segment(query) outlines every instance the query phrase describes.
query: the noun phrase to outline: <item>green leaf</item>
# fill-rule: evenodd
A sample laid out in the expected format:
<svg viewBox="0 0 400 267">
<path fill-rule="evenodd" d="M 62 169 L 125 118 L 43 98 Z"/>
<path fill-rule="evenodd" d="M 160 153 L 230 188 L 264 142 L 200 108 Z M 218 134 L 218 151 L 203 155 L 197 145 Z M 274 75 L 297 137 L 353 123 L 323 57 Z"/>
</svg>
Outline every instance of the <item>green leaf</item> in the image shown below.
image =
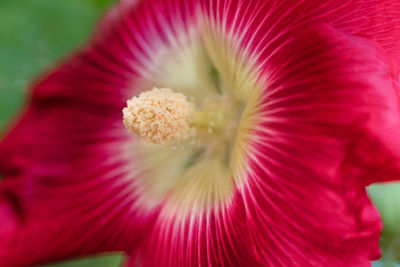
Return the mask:
<svg viewBox="0 0 400 267">
<path fill-rule="evenodd" d="M 400 208 L 400 183 L 389 183 L 387 184 L 379 184 L 373 185 L 368 188 L 369 193 L 374 203 L 379 210 L 384 224 L 383 231 L 382 229 L 381 246 L 384 260 L 390 262 L 397 261 L 400 257 Z"/>
<path fill-rule="evenodd" d="M 4 126 L 22 105 L 25 93 L 34 78 L 57 62 L 64 58 L 79 47 L 86 41 L 96 22 L 106 7 L 113 3 L 113 0 L 70 0 L 66 1 L 56 0 L 0 0 L 0 113 L 0 129 Z"/>
<path fill-rule="evenodd" d="M 400 267 L 400 265 L 394 262 L 390 262 L 379 260 L 380 261 L 376 261 L 372 262 L 372 267 Z"/>
<path fill-rule="evenodd" d="M 123 261 L 123 255 L 119 253 L 112 253 L 114 254 L 110 254 L 98 256 L 92 256 L 74 260 L 70 260 L 54 264 L 48 265 L 42 265 L 42 267 L 119 267 Z M 38 267 L 40 266 L 35 266 Z"/>
</svg>

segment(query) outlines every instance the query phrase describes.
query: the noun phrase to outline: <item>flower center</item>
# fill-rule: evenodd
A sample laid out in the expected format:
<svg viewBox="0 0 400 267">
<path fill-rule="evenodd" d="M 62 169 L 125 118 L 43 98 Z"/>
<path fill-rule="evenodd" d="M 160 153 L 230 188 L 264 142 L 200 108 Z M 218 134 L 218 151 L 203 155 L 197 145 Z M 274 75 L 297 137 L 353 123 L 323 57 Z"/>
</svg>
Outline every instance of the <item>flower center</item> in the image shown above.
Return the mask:
<svg viewBox="0 0 400 267">
<path fill-rule="evenodd" d="M 228 40 L 214 39 L 217 35 L 203 25 L 201 38 L 195 34 L 181 44 L 164 50 L 158 49 L 144 79 L 135 80 L 135 91 L 142 91 L 139 95 L 128 100 L 127 107 L 123 109 L 123 123 L 137 138 L 127 138 L 127 157 L 132 158 L 129 175 L 133 179 L 132 190 L 138 198 L 137 205 L 146 210 L 152 210 L 162 203 L 167 216 L 174 214 L 187 215 L 211 209 L 219 209 L 233 201 L 234 189 L 243 185 L 247 166 L 247 162 L 254 125 L 258 119 L 257 109 L 262 83 L 258 81 L 258 73 L 249 57 L 240 55 L 238 48 Z M 145 91 L 154 86 L 159 87 Z"/>
<path fill-rule="evenodd" d="M 137 156 L 135 170 L 139 176 L 145 176 L 141 181 L 141 190 L 146 191 L 144 202 L 149 206 L 160 202 L 165 196 L 173 207 L 179 207 L 186 211 L 192 210 L 194 203 L 202 204 L 195 209 L 200 210 L 226 201 L 231 196 L 233 185 L 232 160 L 237 166 L 234 146 L 243 108 L 234 98 L 226 95 L 215 94 L 201 99 L 188 100 L 184 94 L 175 92 L 168 88 L 152 88 L 127 101 L 127 106 L 123 110 L 123 124 L 139 138 L 137 145 L 133 150 Z"/>
<path fill-rule="evenodd" d="M 176 142 L 187 141 L 192 146 L 202 147 L 207 146 L 214 152 L 227 149 L 230 141 L 234 136 L 235 129 L 240 115 L 238 111 L 240 109 L 226 96 L 215 96 L 212 98 L 205 98 L 200 107 L 195 108 L 195 104 L 187 100 L 186 96 L 181 93 L 177 93 L 169 88 L 157 88 L 155 87 L 151 90 L 145 91 L 127 101 L 127 106 L 123 110 L 123 122 L 127 129 L 135 134 L 146 143 L 157 145 L 163 145 L 168 142 Z"/>
</svg>

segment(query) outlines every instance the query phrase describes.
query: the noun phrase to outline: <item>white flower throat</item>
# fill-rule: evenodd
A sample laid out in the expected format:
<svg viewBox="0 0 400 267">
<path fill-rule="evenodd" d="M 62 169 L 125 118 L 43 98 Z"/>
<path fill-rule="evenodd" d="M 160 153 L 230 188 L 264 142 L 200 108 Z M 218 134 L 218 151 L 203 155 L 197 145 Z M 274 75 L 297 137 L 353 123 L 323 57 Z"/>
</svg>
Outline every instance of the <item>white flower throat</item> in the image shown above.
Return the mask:
<svg viewBox="0 0 400 267">
<path fill-rule="evenodd" d="M 243 182 L 252 130 L 257 118 L 257 110 L 260 88 L 257 82 L 257 74 L 252 64 L 248 64 L 246 58 L 236 52 L 236 48 L 227 41 L 214 39 L 216 35 L 211 32 L 204 31 L 202 39 L 195 37 L 179 46 L 175 46 L 168 50 L 157 50 L 160 54 L 150 70 L 147 78 L 135 91 L 140 93 L 127 101 L 127 105 L 123 110 L 123 122 L 127 129 L 133 133 L 131 141 L 132 169 L 131 176 L 138 178 L 135 183 L 138 199 L 138 206 L 150 211 L 162 202 L 170 214 L 175 214 L 173 210 L 182 215 L 228 206 L 236 186 L 240 186 Z"/>
</svg>

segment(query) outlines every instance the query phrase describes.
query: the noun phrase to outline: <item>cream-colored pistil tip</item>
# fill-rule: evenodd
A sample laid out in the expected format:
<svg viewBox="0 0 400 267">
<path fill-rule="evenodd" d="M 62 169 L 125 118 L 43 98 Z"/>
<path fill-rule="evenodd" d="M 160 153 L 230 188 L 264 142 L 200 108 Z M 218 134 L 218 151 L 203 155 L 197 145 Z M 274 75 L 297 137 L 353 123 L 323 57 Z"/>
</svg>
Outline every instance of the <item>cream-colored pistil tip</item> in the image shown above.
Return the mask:
<svg viewBox="0 0 400 267">
<path fill-rule="evenodd" d="M 125 126 L 134 133 L 141 137 L 145 142 L 159 145 L 166 142 L 180 139 L 189 129 L 189 123 L 193 114 L 194 106 L 191 102 L 187 101 L 186 96 L 181 93 L 176 93 L 168 88 L 154 88 L 151 90 L 142 92 L 138 97 L 134 97 L 127 101 L 127 107 L 123 109 L 123 121 Z"/>
</svg>

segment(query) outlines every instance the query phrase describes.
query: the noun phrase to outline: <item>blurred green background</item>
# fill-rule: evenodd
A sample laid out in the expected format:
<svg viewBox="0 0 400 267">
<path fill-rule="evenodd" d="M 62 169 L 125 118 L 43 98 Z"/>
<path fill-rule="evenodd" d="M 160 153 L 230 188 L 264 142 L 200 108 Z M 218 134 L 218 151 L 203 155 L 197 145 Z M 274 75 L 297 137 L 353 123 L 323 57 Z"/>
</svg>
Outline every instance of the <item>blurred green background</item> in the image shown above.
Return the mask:
<svg viewBox="0 0 400 267">
<path fill-rule="evenodd" d="M 97 19 L 112 2 L 112 0 L 69 0 L 65 1 L 57 0 L 0 0 L 0 97 L 1 101 L 0 110 L 0 128 L 4 125 L 21 105 L 24 93 L 31 79 L 50 66 L 55 61 L 59 60 L 75 49 L 87 39 Z"/>
<path fill-rule="evenodd" d="M 31 80 L 54 63 L 65 57 L 70 53 L 75 50 L 87 40 L 97 20 L 111 4 L 115 0 L 0 0 L 0 128 L 4 128 L 23 104 L 24 95 Z M 386 261 L 375 262 L 372 266 L 394 266 L 393 262 L 399 258 L 400 252 L 400 205 L 400 185 L 378 185 L 368 188 L 375 203 L 380 210 L 384 221 L 384 227 L 381 245 Z M 105 255 L 70 261 L 46 266 L 59 267 L 106 267 L 119 266 L 123 260 L 122 255 L 116 254 Z"/>
</svg>

